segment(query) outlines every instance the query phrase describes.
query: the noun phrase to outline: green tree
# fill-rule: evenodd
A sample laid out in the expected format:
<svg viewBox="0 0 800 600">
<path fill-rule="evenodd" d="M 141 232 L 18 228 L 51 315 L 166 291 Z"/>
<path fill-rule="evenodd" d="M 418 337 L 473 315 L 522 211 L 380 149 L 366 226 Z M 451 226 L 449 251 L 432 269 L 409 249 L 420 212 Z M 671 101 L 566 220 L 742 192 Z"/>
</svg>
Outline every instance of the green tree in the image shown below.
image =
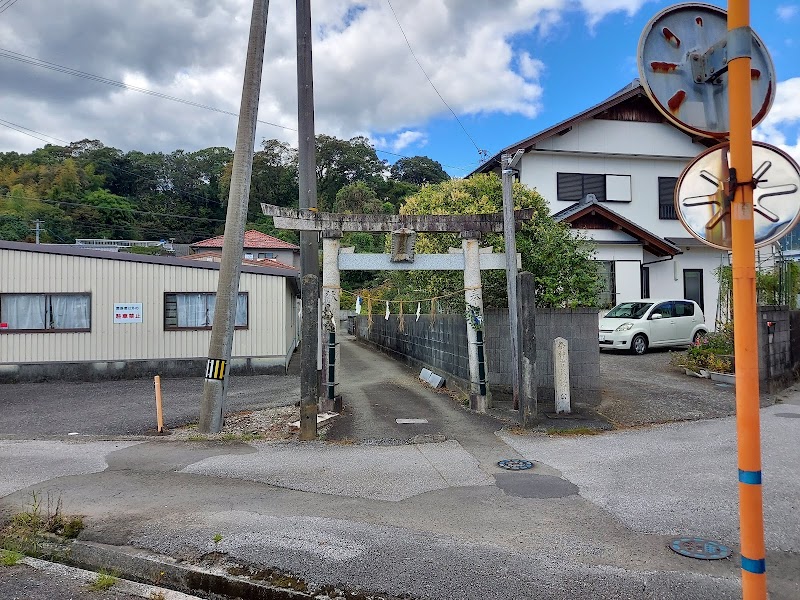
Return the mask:
<svg viewBox="0 0 800 600">
<path fill-rule="evenodd" d="M 522 256 L 522 268 L 535 276 L 537 304 L 541 306 L 556 307 L 592 306 L 596 304 L 599 283 L 595 264 L 592 259 L 594 251 L 588 240 L 572 232 L 569 227 L 553 220 L 549 213 L 548 206 L 538 192 L 516 182 L 513 187 L 514 208 L 531 208 L 535 210 L 532 220 L 524 224 L 517 234 L 517 247 Z M 502 183 L 495 174 L 482 174 L 466 179 L 452 179 L 438 184 L 425 186 L 416 194 L 408 198 L 400 211 L 401 214 L 480 214 L 502 212 Z M 402 287 L 414 291 L 413 297 L 419 297 L 420 293 L 435 296 L 456 292 L 463 287 L 463 274 L 448 272 L 411 272 L 393 276 Z M 484 289 L 484 301 L 487 307 L 507 306 L 505 273 L 501 271 L 483 271 L 482 278 Z M 457 234 L 419 234 L 417 238 L 417 252 L 447 252 L 449 247 L 461 247 L 461 241 Z M 504 250 L 503 236 L 497 234 L 486 234 L 482 241 L 483 245 L 492 246 L 497 253 Z"/>
<path fill-rule="evenodd" d="M 410 183 L 419 186 L 438 183 L 449 180 L 450 176 L 444 171 L 440 163 L 424 156 L 413 156 L 415 157 L 402 158 L 395 162 L 390 169 L 390 176 L 393 180 Z"/>
<path fill-rule="evenodd" d="M 363 181 L 375 189 L 376 185 L 384 179 L 383 175 L 386 168 L 386 162 L 378 158 L 374 148 L 370 145 L 368 139 L 360 136 L 345 140 L 326 135 L 317 135 L 316 140 L 316 168 L 318 192 L 318 207 L 324 211 L 330 211 L 334 204 L 337 194 L 341 188 L 357 181 Z"/>
<path fill-rule="evenodd" d="M 378 199 L 374 190 L 362 181 L 357 181 L 343 187 L 337 192 L 333 207 L 333 212 L 341 213 L 362 214 L 373 214 L 383 212 L 383 203 Z"/>
</svg>

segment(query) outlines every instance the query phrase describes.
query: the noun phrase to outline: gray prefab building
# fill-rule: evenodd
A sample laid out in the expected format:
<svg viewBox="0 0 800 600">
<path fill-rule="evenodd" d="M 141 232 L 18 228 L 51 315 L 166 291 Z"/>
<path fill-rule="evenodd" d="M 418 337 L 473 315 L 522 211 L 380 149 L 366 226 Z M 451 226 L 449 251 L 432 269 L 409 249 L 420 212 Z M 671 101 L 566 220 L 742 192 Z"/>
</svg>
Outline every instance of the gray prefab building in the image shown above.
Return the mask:
<svg viewBox="0 0 800 600">
<path fill-rule="evenodd" d="M 53 246 L 0 241 L 0 381 L 18 381 L 50 378 L 85 379 L 162 374 L 203 375 L 205 368 L 215 305 L 219 263 L 168 257 L 146 256 L 76 249 L 72 246 Z M 268 372 L 284 371 L 296 346 L 298 335 L 296 299 L 298 293 L 297 270 L 267 267 L 242 266 L 231 367 L 233 371 Z"/>
</svg>

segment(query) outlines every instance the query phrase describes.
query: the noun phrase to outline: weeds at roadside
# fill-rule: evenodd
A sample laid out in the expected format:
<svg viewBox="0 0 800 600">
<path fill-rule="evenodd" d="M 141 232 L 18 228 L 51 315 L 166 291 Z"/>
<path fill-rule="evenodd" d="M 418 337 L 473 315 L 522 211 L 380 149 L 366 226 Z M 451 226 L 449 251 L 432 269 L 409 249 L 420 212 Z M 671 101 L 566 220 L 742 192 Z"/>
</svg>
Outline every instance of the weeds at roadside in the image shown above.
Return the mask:
<svg viewBox="0 0 800 600">
<path fill-rule="evenodd" d="M 17 564 L 21 561 L 24 556 L 22 553 L 14 551 L 0 549 L 0 566 L 12 566 Z"/>
<path fill-rule="evenodd" d="M 44 504 L 39 493 L 32 491 L 29 505 L 23 505 L 23 511 L 13 515 L 10 521 L 0 532 L 0 546 L 6 550 L 37 557 L 42 555 L 41 544 L 49 538 L 55 536 L 61 538 L 71 539 L 77 537 L 85 527 L 81 516 L 64 514 L 61 496 L 55 497 L 48 493 Z"/>
<path fill-rule="evenodd" d="M 166 600 L 166 597 L 163 591 L 160 591 L 155 590 L 151 591 L 149 596 L 149 600 Z"/>
<path fill-rule="evenodd" d="M 87 587 L 93 591 L 105 591 L 114 586 L 118 579 L 116 575 L 108 571 L 101 570 L 97 575 L 96 579 Z"/>
<path fill-rule="evenodd" d="M 192 434 L 187 437 L 188 442 L 189 441 L 206 441 L 209 439 L 207 436 L 200 434 Z"/>
<path fill-rule="evenodd" d="M 563 436 L 592 435 L 598 435 L 605 432 L 603 430 L 586 427 L 578 427 L 574 428 L 558 429 L 547 430 L 548 435 Z"/>
</svg>

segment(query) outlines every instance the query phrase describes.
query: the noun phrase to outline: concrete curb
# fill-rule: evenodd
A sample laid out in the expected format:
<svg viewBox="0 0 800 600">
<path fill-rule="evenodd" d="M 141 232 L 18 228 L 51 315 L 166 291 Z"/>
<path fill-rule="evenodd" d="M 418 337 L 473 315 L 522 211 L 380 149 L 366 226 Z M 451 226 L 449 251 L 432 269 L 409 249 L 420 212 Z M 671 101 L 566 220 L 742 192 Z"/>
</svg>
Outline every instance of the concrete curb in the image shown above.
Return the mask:
<svg viewBox="0 0 800 600">
<path fill-rule="evenodd" d="M 158 582 L 173 589 L 190 594 L 201 593 L 204 597 L 219 596 L 230 598 L 245 598 L 249 600 L 291 600 L 310 599 L 315 597 L 304 592 L 272 586 L 240 576 L 231 575 L 222 569 L 213 567 L 203 568 L 179 561 L 173 558 L 129 547 L 113 546 L 95 542 L 78 541 L 72 542 L 65 562 L 75 566 L 88 569 L 103 569 L 116 572 L 123 578 L 139 581 Z"/>
<path fill-rule="evenodd" d="M 143 584 L 118 577 L 113 586 L 113 591 L 150 599 L 156 597 L 166 600 L 203 600 L 196 596 L 191 595 L 157 586 Z M 47 573 L 55 577 L 67 577 L 89 584 L 93 583 L 97 577 L 97 572 L 74 567 L 60 563 L 56 563 L 30 557 L 25 557 L 19 562 L 40 571 Z"/>
</svg>

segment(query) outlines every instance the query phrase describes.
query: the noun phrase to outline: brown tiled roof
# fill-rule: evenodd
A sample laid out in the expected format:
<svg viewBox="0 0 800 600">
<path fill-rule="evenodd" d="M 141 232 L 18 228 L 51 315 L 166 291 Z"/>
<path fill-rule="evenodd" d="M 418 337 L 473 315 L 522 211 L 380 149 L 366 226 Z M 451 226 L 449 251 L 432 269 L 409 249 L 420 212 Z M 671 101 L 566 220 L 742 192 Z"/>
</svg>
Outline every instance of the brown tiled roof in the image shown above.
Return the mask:
<svg viewBox="0 0 800 600">
<path fill-rule="evenodd" d="M 263 267 L 269 267 L 298 270 L 296 268 L 277 260 L 268 258 L 262 259 L 254 259 L 242 258 L 242 265 L 247 265 Z M 201 260 L 211 259 L 215 262 L 221 262 L 222 252 L 206 251 L 180 257 L 189 260 Z"/>
<path fill-rule="evenodd" d="M 273 249 L 284 249 L 299 250 L 299 247 L 275 237 L 255 230 L 247 230 L 244 235 L 244 248 Z M 192 248 L 222 248 L 224 236 L 220 235 L 215 237 L 190 244 Z"/>
</svg>

